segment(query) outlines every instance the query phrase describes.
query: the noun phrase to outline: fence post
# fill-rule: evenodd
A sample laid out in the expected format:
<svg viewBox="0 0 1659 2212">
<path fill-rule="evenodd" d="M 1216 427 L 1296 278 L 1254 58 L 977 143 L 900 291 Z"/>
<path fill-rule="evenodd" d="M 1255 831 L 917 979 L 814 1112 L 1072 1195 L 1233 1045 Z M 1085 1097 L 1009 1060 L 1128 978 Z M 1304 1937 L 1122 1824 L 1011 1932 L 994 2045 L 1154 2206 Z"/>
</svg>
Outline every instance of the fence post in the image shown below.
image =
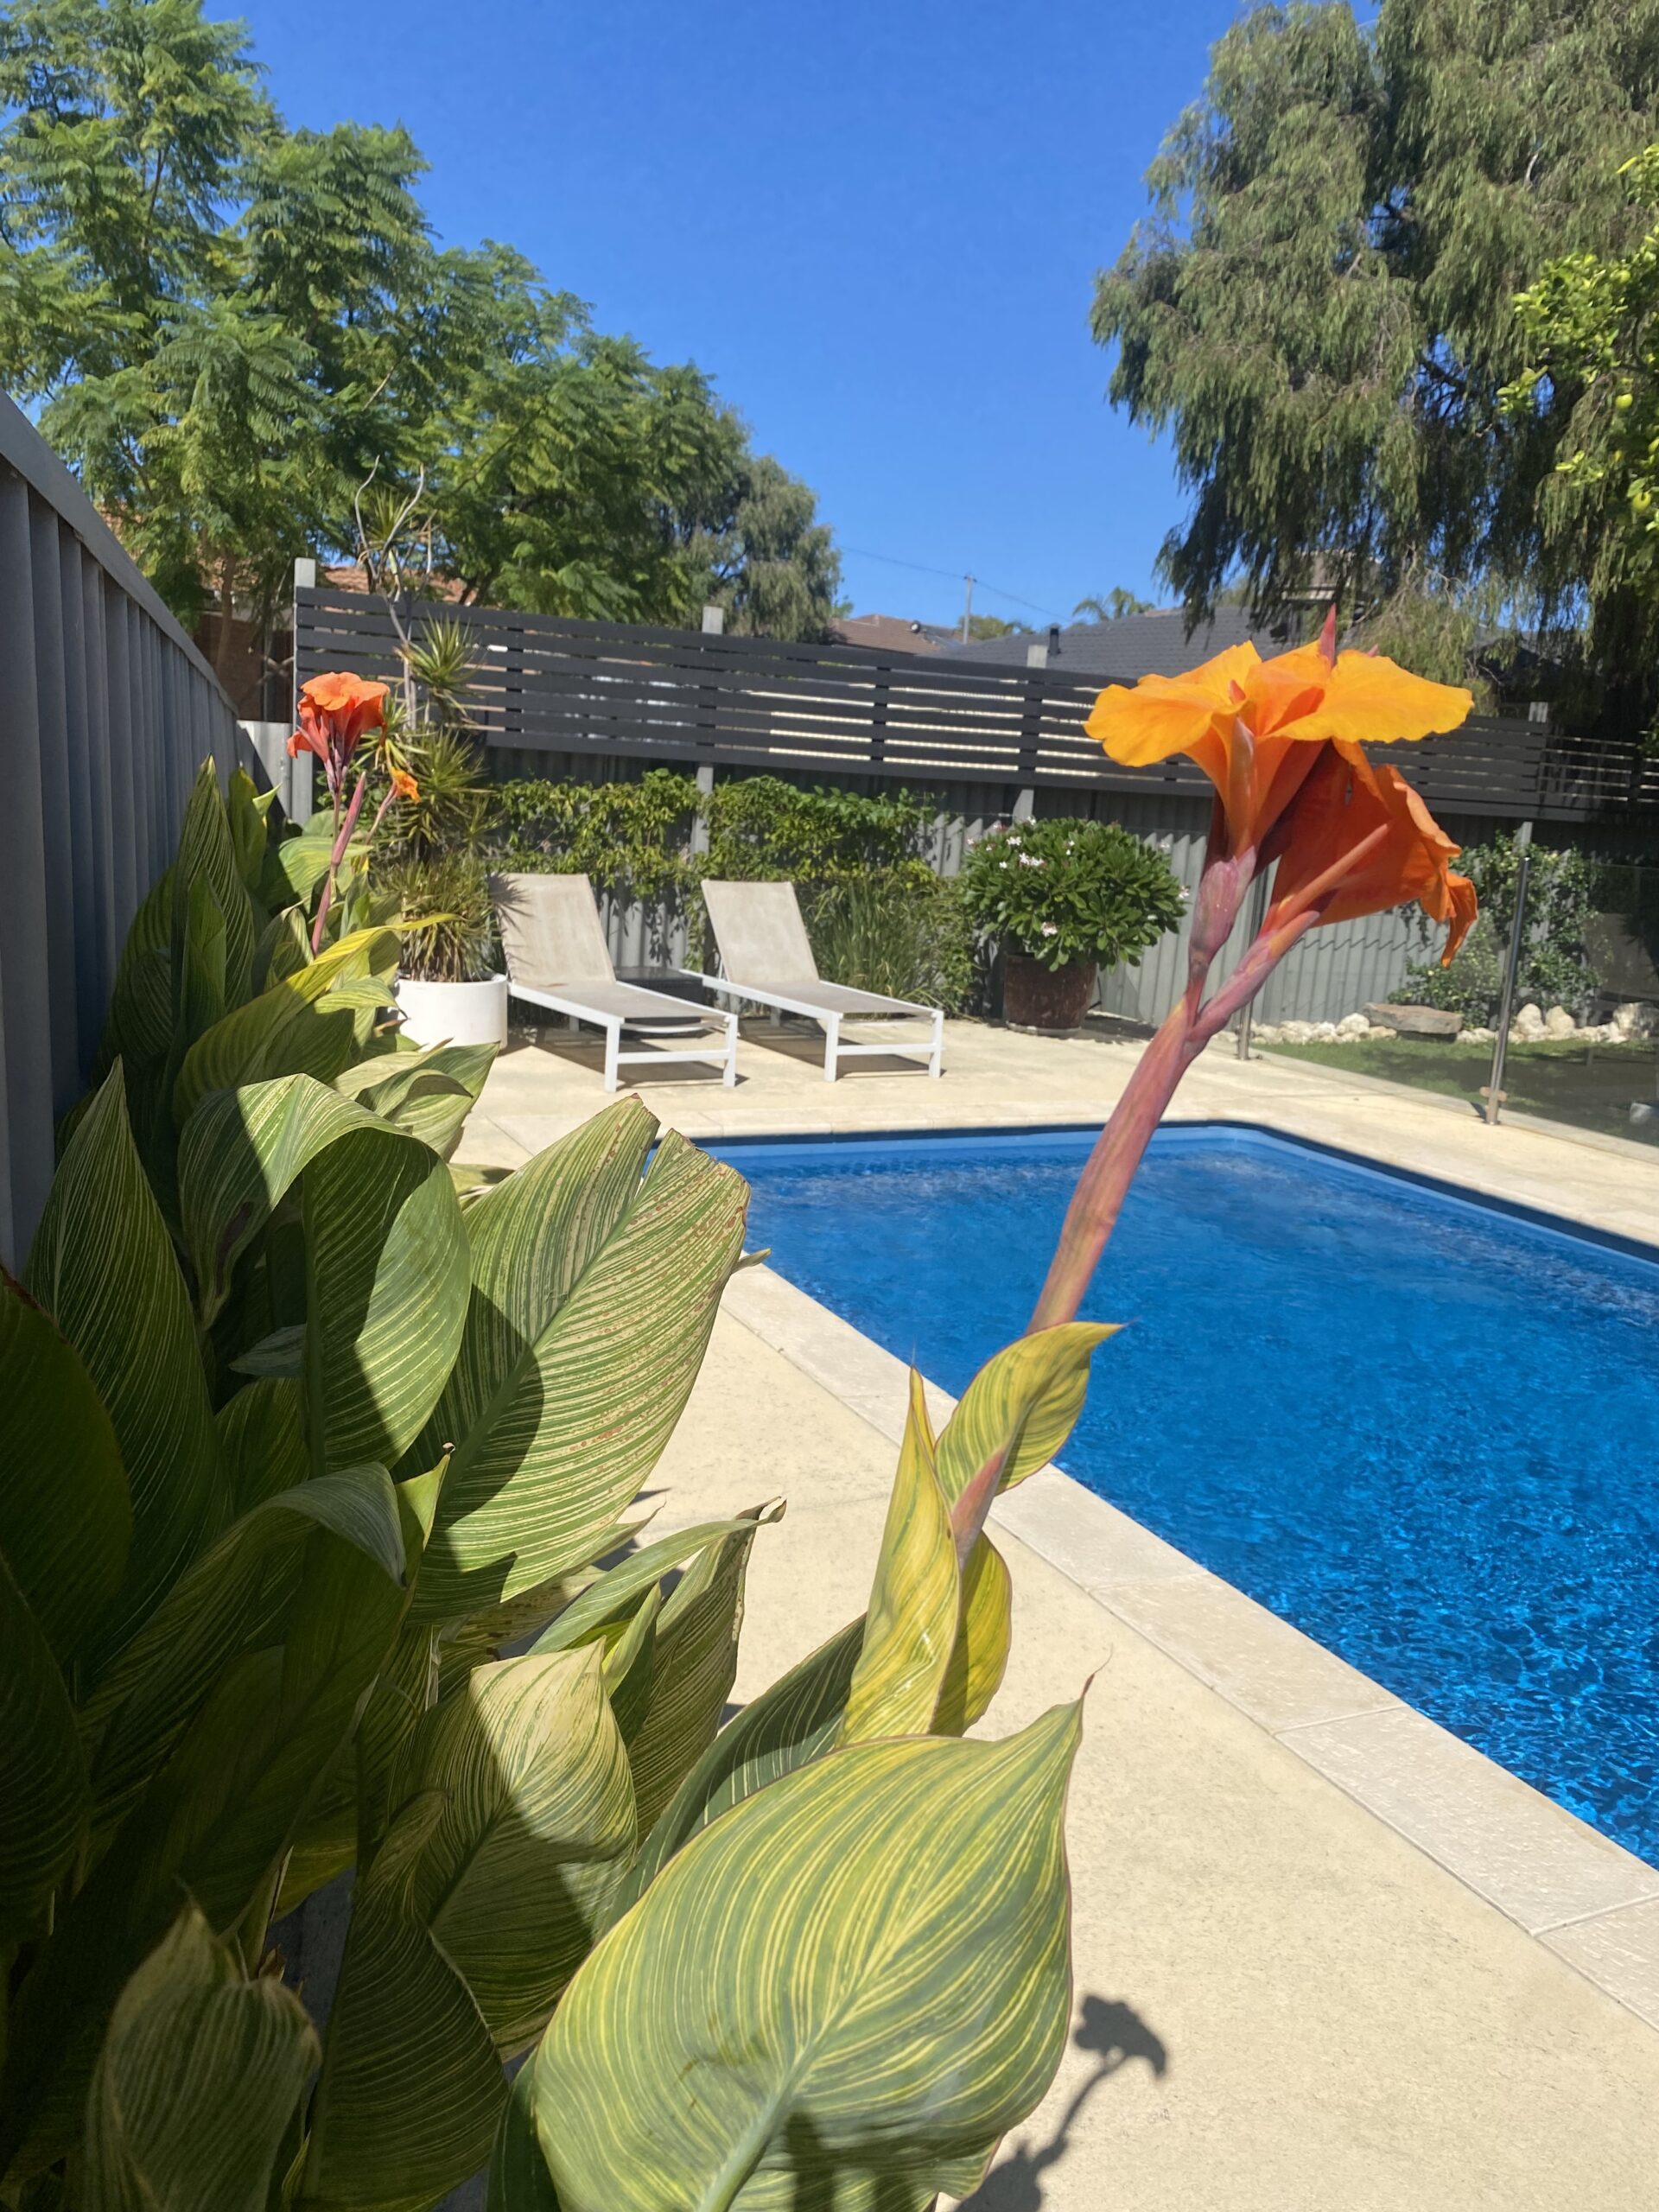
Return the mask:
<svg viewBox="0 0 1659 2212">
<path fill-rule="evenodd" d="M 1489 1126 L 1497 1126 L 1503 1101 L 1502 1088 L 1510 1027 L 1513 1012 L 1518 969 L 1525 937 L 1525 912 L 1533 824 L 1530 819 L 1522 823 L 1515 839 L 1519 857 L 1516 888 L 1516 901 L 1484 1116 Z"/>
<path fill-rule="evenodd" d="M 877 668 L 873 700 L 869 758 L 872 768 L 877 768 L 885 757 L 885 745 L 889 700 L 890 671 L 885 664 Z"/>
</svg>

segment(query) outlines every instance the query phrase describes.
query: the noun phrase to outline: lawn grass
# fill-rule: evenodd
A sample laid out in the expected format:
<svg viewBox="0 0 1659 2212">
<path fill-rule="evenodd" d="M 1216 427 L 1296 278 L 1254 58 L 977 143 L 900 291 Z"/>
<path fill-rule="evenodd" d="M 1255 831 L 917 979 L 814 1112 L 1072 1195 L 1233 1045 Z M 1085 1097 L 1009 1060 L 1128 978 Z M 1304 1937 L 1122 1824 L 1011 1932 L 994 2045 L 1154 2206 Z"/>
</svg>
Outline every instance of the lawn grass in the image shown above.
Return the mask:
<svg viewBox="0 0 1659 2212">
<path fill-rule="evenodd" d="M 1619 1045 L 1591 1045 L 1566 1041 L 1510 1046 L 1503 1084 L 1510 1109 L 1606 1134 L 1651 1140 L 1649 1128 L 1629 1122 L 1630 1104 L 1656 1096 L 1656 1044 L 1650 1039 Z M 1262 1046 L 1265 1053 L 1459 1096 L 1480 1105 L 1480 1089 L 1491 1080 L 1491 1047 L 1446 1040 L 1370 1036 L 1357 1039 Z"/>
</svg>

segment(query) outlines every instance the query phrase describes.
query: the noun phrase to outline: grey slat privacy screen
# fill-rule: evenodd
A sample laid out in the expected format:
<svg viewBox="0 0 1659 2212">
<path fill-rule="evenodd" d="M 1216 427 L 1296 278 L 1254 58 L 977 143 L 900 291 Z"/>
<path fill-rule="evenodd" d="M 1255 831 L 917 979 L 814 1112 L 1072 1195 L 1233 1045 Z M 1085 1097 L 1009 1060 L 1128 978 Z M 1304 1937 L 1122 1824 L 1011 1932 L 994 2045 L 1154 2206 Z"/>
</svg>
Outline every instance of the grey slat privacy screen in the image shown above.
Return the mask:
<svg viewBox="0 0 1659 2212">
<path fill-rule="evenodd" d="M 94 1054 L 122 942 L 139 903 L 171 859 L 188 789 L 202 760 L 211 755 L 224 778 L 238 756 L 239 734 L 232 707 L 210 669 L 62 465 L 11 402 L 0 396 L 0 1257 L 15 1268 L 34 1229 L 53 1170 L 54 1120 L 79 1094 Z"/>
</svg>

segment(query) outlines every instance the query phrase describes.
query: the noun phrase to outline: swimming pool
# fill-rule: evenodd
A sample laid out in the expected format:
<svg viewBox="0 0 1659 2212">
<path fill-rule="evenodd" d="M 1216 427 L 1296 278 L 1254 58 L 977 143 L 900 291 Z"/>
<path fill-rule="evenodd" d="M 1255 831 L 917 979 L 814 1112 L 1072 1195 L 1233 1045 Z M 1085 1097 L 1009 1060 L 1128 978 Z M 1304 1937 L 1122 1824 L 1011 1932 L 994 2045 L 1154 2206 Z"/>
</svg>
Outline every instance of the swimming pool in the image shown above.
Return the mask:
<svg viewBox="0 0 1659 2212">
<path fill-rule="evenodd" d="M 1087 1486 L 1650 1862 L 1659 1866 L 1659 1271 L 1655 1261 L 1255 1129 L 1187 1124 L 1155 1137 L 1084 1312 L 1133 1324 L 1096 1352 L 1088 1404 L 1060 1463 Z M 1027 1319 L 1091 1132 L 718 1144 L 753 1184 L 749 1245 L 770 1245 L 778 1271 L 954 1393 Z"/>
</svg>

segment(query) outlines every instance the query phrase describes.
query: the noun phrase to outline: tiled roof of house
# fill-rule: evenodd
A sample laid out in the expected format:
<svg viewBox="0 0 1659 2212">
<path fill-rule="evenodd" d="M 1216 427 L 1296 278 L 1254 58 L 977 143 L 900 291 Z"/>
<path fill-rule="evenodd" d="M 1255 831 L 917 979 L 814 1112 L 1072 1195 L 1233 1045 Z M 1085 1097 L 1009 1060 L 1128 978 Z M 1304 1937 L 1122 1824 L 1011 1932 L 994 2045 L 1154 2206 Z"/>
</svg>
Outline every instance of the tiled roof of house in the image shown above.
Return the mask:
<svg viewBox="0 0 1659 2212">
<path fill-rule="evenodd" d="M 836 623 L 828 633 L 831 641 L 888 652 L 931 653 L 940 649 L 938 627 L 903 618 L 875 613 L 849 617 Z"/>
<path fill-rule="evenodd" d="M 1177 675 L 1229 647 L 1250 640 L 1264 656 L 1281 652 L 1317 632 L 1317 620 L 1267 626 L 1253 622 L 1246 610 L 1225 604 L 1188 635 L 1184 613 L 1179 608 L 1068 626 L 1049 646 L 1047 666 L 1053 671 L 1108 682 L 1132 682 L 1147 674 Z M 998 665 L 1026 666 L 1027 648 L 1048 642 L 1045 632 L 963 643 L 952 641 L 939 648 L 944 657 Z"/>
</svg>

